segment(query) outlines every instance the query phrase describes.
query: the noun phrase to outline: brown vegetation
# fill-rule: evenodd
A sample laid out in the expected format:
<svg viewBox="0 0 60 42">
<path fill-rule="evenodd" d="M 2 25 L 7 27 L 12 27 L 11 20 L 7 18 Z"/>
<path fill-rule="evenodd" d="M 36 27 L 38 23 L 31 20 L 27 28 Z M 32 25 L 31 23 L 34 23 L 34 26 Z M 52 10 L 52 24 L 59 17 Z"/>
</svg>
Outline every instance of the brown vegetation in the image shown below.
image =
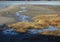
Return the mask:
<svg viewBox="0 0 60 42">
<path fill-rule="evenodd" d="M 43 32 L 40 34 L 47 35 L 51 35 L 60 36 L 60 30 L 48 31 L 48 30 Z"/>
<path fill-rule="evenodd" d="M 52 14 L 49 14 L 49 15 L 40 15 L 40 16 L 33 17 L 33 19 L 35 22 L 39 22 L 43 24 L 45 22 L 47 24 L 51 26 L 55 26 L 55 27 L 60 28 L 60 17 L 59 17 L 59 14 L 53 15 Z M 42 21 L 42 20 L 44 20 Z M 42 22 L 41 21 L 42 21 Z M 44 21 L 44 22 L 43 21 Z"/>
<path fill-rule="evenodd" d="M 12 28 L 16 29 L 16 31 L 23 32 L 25 32 L 29 29 L 41 29 L 49 27 L 48 26 L 48 24 L 44 23 L 32 22 L 19 22 L 14 24 L 8 25 L 8 26 Z"/>
<path fill-rule="evenodd" d="M 33 17 L 34 22 L 20 22 L 13 24 L 7 25 L 10 27 L 16 29 L 16 31 L 21 32 L 25 32 L 30 29 L 42 29 L 50 27 L 48 26 L 53 26 L 59 28 L 60 28 L 60 18 L 58 14 L 56 15 L 42 15 Z M 39 34 L 50 35 L 55 35 L 60 36 L 60 31 L 59 30 L 56 30 L 52 31 L 45 31 Z"/>
</svg>

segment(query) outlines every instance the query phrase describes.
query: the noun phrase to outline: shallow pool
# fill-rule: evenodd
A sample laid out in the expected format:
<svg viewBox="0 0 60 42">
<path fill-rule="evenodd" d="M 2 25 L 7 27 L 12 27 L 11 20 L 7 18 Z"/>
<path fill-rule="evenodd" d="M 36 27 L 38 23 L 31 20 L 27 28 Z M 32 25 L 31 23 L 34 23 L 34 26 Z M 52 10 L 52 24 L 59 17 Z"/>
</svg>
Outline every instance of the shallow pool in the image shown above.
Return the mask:
<svg viewBox="0 0 60 42">
<path fill-rule="evenodd" d="M 56 28 L 52 26 L 48 27 L 50 28 L 43 29 L 35 30 L 37 29 L 32 29 L 28 30 L 28 33 L 35 34 L 37 34 L 43 32 L 47 30 L 52 31 L 56 30 L 60 30 L 59 28 Z"/>
</svg>

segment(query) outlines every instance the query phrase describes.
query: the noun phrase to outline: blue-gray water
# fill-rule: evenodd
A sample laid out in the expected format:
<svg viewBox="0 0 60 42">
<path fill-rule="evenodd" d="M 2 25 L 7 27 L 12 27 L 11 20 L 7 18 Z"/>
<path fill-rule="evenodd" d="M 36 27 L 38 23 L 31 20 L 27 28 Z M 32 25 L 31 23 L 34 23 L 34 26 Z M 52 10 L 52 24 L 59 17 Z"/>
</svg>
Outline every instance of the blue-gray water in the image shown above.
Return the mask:
<svg viewBox="0 0 60 42">
<path fill-rule="evenodd" d="M 1 4 L 7 4 L 11 5 L 22 4 L 22 5 L 25 4 L 32 4 L 43 5 L 60 5 L 60 2 L 58 1 L 28 1 L 30 2 L 26 1 L 25 2 L 23 1 L 18 2 L 20 1 L 9 1 L 11 2 L 5 1 L 6 2 L 3 1 L 1 2 L 0 3 Z"/>
<path fill-rule="evenodd" d="M 38 5 L 54 5 L 52 6 L 57 5 L 59 5 L 60 7 L 60 2 L 58 0 L 57 2 L 53 1 L 28 1 L 30 2 L 27 1 L 23 2 L 25 1 L 18 2 L 20 1 L 8 1 L 10 2 L 6 1 L 1 1 L 0 4 L 0 9 L 3 8 L 7 7 L 5 6 L 14 5 L 24 5 L 29 4 L 33 5 L 31 4 Z"/>
<path fill-rule="evenodd" d="M 52 31 L 56 30 L 60 30 L 59 28 L 56 28 L 52 26 L 49 27 L 49 28 L 37 30 L 35 29 L 31 29 L 27 31 L 32 34 L 37 34 L 43 32 L 47 30 Z"/>
<path fill-rule="evenodd" d="M 49 28 L 36 30 L 37 29 L 32 29 L 28 30 L 28 32 L 26 33 L 33 34 L 37 34 L 43 32 L 47 30 L 52 31 L 56 30 L 60 30 L 60 29 L 56 28 L 52 26 L 49 27 Z M 18 33 L 13 29 L 6 29 L 1 32 L 5 35 L 18 35 Z"/>
<path fill-rule="evenodd" d="M 13 16 L 15 16 L 17 21 L 24 22 L 32 22 L 34 20 L 31 20 L 32 16 L 22 15 L 28 11 L 29 10 L 25 7 L 22 7 L 20 11 L 16 12 L 17 13 Z"/>
<path fill-rule="evenodd" d="M 0 4 L 0 9 L 3 9 L 9 6 L 8 4 Z"/>
</svg>

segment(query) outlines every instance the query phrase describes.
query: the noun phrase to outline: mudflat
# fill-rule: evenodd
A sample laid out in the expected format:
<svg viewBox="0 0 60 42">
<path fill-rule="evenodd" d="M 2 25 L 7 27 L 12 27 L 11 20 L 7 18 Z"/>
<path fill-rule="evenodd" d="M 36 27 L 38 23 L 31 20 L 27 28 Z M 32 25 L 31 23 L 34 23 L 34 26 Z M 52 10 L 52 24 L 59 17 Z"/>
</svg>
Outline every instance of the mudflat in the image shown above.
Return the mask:
<svg viewBox="0 0 60 42">
<path fill-rule="evenodd" d="M 6 17 L 0 16 L 0 24 L 9 23 L 15 22 L 16 20 L 14 18 L 10 17 Z"/>
</svg>

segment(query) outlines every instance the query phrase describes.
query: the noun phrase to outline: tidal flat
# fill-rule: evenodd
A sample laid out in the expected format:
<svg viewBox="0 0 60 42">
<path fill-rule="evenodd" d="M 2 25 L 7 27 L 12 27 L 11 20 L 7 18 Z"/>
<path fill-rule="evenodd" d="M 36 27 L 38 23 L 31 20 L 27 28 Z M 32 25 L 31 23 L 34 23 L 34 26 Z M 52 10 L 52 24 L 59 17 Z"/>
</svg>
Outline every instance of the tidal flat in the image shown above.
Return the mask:
<svg viewBox="0 0 60 42">
<path fill-rule="evenodd" d="M 41 42 L 39 41 L 44 42 L 58 42 L 60 38 L 60 6 L 59 5 L 55 6 L 57 5 L 9 5 L 3 4 L 5 5 L 1 5 L 0 12 L 0 35 L 1 33 L 0 37 L 0 41 L 5 42 L 26 42 L 24 41 L 29 42 L 29 41 L 32 42 Z"/>
</svg>

